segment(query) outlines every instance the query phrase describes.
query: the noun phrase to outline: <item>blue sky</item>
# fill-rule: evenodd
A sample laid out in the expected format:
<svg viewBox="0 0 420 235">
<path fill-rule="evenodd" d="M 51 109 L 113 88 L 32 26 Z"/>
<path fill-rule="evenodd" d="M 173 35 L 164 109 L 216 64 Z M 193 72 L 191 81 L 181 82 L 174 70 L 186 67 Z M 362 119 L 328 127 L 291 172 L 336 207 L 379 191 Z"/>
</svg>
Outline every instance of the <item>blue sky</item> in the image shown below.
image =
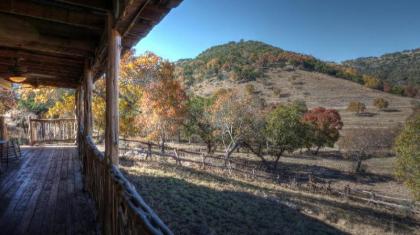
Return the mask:
<svg viewBox="0 0 420 235">
<path fill-rule="evenodd" d="M 212 46 L 231 41 L 237 41 L 241 39 L 262 41 L 284 49 L 312 55 L 324 60 L 339 62 L 343 60 L 365 56 L 376 56 L 386 53 L 420 47 L 420 0 L 241 0 L 184 0 L 181 5 L 173 10 L 143 39 L 136 46 L 137 53 L 152 51 L 163 57 L 173 61 L 182 58 L 193 58 L 206 49 Z"/>
</svg>

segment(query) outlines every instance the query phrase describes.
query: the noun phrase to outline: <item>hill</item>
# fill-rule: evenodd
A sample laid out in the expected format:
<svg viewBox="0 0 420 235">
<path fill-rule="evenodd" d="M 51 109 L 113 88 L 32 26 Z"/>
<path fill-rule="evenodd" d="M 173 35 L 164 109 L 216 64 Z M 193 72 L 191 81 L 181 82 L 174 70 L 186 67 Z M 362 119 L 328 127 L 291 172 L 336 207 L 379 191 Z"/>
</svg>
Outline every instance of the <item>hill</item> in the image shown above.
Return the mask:
<svg viewBox="0 0 420 235">
<path fill-rule="evenodd" d="M 181 60 L 176 63 L 177 65 L 176 75 L 184 81 L 187 86 L 216 76 L 220 80 L 224 80 L 228 79 L 236 81 L 252 81 L 265 76 L 267 69 L 273 68 L 296 69 L 318 72 L 362 83 L 362 76 L 353 69 L 342 65 L 321 61 L 312 56 L 302 54 L 288 51 L 257 41 L 241 41 L 239 42 L 230 42 L 225 44 L 212 47 L 199 54 L 195 59 Z"/>
<path fill-rule="evenodd" d="M 388 82 L 392 84 L 405 85 L 420 85 L 420 48 L 416 49 L 386 54 L 378 57 L 371 57 L 359 58 L 352 60 L 348 60 L 343 62 L 344 65 L 356 68 L 359 72 L 371 75 L 376 77 L 384 81 Z"/>
<path fill-rule="evenodd" d="M 337 109 L 342 116 L 346 129 L 363 127 L 376 128 L 386 128 L 402 124 L 411 113 L 413 104 L 416 99 L 402 97 L 365 87 L 358 82 L 363 77 L 348 67 L 321 61 L 311 56 L 290 52 L 257 41 L 244 41 L 236 43 L 233 42 L 210 48 L 202 53 L 194 59 L 178 61 L 177 66 L 177 75 L 179 79 L 183 80 L 190 93 L 205 96 L 209 96 L 221 88 L 229 88 L 238 90 L 244 95 L 251 93 L 254 97 L 262 100 L 269 104 L 275 104 L 291 102 L 297 100 L 304 100 L 309 108 L 320 106 Z M 358 116 L 346 110 L 347 104 L 352 101 L 359 101 L 365 103 L 367 107 L 368 116 Z M 372 105 L 375 98 L 385 98 L 390 104 L 388 112 L 380 111 Z"/>
</svg>

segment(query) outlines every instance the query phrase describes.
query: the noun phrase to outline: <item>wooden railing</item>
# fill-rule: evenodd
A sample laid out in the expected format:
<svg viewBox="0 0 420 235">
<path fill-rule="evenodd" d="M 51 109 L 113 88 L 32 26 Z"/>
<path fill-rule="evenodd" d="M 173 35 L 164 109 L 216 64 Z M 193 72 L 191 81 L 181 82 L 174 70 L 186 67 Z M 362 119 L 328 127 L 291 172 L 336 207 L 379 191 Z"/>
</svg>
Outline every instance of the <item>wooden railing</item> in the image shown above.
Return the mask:
<svg viewBox="0 0 420 235">
<path fill-rule="evenodd" d="M 33 144 L 42 143 L 65 142 L 74 142 L 76 139 L 76 132 L 77 128 L 76 119 L 29 119 L 29 126 L 30 142 L 33 146 Z"/>
<path fill-rule="evenodd" d="M 91 137 L 89 136 L 82 139 L 84 155 L 82 160 L 83 164 L 83 170 L 85 177 L 85 188 L 91 195 L 96 203 L 99 222 L 102 226 L 104 234 L 173 234 L 168 228 L 145 202 L 137 192 L 135 188 L 123 175 L 115 165 L 110 165 L 102 152 L 98 150 Z"/>
</svg>

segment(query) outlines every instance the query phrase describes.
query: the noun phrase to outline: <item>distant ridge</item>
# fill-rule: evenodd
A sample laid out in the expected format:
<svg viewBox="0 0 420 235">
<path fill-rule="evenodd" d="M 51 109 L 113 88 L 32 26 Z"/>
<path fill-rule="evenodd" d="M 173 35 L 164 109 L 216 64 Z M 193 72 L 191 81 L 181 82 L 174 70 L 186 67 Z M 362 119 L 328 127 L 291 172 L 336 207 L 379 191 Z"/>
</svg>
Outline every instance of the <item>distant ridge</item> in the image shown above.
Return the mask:
<svg viewBox="0 0 420 235">
<path fill-rule="evenodd" d="M 343 62 L 344 65 L 352 67 L 356 69 L 361 73 L 371 75 L 391 84 L 406 85 L 420 85 L 420 48 L 416 49 L 410 50 L 405 50 L 400 52 L 388 53 L 378 57 L 365 57 L 359 58 L 352 60 L 348 60 Z"/>
</svg>

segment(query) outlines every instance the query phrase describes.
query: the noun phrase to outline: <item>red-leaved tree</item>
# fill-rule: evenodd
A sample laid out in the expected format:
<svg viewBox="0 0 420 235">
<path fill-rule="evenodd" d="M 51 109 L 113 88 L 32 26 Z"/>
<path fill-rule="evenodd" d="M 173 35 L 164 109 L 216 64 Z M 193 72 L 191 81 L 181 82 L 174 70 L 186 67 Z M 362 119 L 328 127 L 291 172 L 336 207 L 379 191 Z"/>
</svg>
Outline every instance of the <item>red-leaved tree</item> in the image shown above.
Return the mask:
<svg viewBox="0 0 420 235">
<path fill-rule="evenodd" d="M 303 120 L 304 123 L 308 124 L 308 128 L 307 139 L 309 144 L 316 147 L 315 155 L 317 154 L 320 148 L 327 146 L 328 147 L 333 147 L 335 143 L 339 138 L 339 130 L 341 130 L 343 126 L 343 122 L 341 121 L 341 117 L 337 110 L 333 109 L 327 109 L 322 107 L 318 107 L 309 111 L 304 115 Z"/>
</svg>

